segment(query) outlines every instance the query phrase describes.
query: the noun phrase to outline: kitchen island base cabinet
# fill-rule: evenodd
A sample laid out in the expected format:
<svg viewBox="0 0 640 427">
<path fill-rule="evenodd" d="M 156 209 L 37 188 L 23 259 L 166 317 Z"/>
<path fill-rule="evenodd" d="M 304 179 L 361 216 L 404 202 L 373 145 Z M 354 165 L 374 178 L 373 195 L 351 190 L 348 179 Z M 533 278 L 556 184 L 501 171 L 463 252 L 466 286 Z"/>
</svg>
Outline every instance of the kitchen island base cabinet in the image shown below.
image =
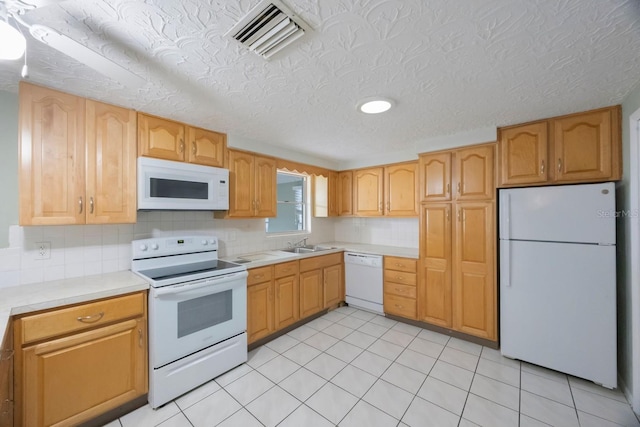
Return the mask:
<svg viewBox="0 0 640 427">
<path fill-rule="evenodd" d="M 140 293 L 126 296 L 88 304 L 91 308 L 101 310 L 89 316 L 83 316 L 83 305 L 59 310 L 61 316 L 51 318 L 51 322 L 67 325 L 72 318 L 83 327 L 80 332 L 71 328 L 47 339 L 38 339 L 38 334 L 31 331 L 30 318 L 36 318 L 44 313 L 17 319 L 15 323 L 16 361 L 16 425 L 27 426 L 71 426 L 87 421 L 139 397 L 147 393 L 147 331 L 146 294 Z M 140 310 L 135 314 L 127 313 L 125 318 L 118 318 L 118 314 L 110 313 L 120 300 L 130 303 L 133 297 Z"/>
</svg>

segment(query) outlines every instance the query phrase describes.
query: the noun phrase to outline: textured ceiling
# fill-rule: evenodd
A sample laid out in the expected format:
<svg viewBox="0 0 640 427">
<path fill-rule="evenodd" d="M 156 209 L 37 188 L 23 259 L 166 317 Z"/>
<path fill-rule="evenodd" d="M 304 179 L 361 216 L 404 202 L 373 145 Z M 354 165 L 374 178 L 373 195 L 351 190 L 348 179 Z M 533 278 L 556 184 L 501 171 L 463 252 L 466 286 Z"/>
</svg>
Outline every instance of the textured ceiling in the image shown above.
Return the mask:
<svg viewBox="0 0 640 427">
<path fill-rule="evenodd" d="M 24 20 L 48 25 L 146 78 L 147 84 L 134 91 L 33 40 L 28 38 L 30 81 L 93 98 L 336 161 L 346 161 L 365 156 L 411 150 L 430 138 L 494 126 L 499 126 L 620 103 L 640 80 L 640 1 L 613 0 L 284 0 L 285 4 L 306 21 L 314 30 L 267 62 L 223 35 L 259 0 L 223 1 L 219 0 L 70 0 L 29 12 Z M 370 116 L 355 111 L 359 99 L 379 94 L 396 100 L 396 108 L 382 115 Z M 16 92 L 22 62 L 0 62 L 0 89 Z"/>
</svg>

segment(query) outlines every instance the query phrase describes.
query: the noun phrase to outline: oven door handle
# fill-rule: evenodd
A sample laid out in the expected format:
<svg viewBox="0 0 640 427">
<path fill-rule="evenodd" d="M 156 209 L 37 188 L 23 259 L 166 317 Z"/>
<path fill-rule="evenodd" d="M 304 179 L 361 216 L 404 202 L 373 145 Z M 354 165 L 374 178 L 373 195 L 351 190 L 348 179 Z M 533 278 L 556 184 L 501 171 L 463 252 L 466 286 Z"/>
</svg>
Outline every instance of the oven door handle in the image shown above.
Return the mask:
<svg viewBox="0 0 640 427">
<path fill-rule="evenodd" d="M 174 285 L 160 288 L 153 290 L 153 296 L 156 298 L 169 295 L 173 295 L 198 290 L 204 288 L 214 288 L 219 291 L 225 291 L 227 287 L 231 290 L 234 286 L 221 286 L 229 283 L 244 279 L 243 282 L 246 286 L 246 279 L 248 276 L 248 271 L 241 271 L 243 272 L 232 273 L 221 277 L 211 278 L 190 284 L 186 284 L 179 286 Z"/>
</svg>

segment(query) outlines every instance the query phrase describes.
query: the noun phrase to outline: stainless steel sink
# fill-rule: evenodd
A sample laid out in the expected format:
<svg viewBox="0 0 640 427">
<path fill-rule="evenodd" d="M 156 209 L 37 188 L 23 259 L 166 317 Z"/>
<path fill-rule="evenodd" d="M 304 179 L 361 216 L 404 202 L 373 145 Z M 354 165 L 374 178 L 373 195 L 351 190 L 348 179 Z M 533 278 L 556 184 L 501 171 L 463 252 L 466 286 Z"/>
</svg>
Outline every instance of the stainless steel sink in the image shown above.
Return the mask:
<svg viewBox="0 0 640 427">
<path fill-rule="evenodd" d="M 306 245 L 308 246 L 290 248 L 286 249 L 282 249 L 282 251 L 292 253 L 302 254 L 323 251 L 331 249 L 331 248 L 324 247 L 313 245 Z"/>
</svg>

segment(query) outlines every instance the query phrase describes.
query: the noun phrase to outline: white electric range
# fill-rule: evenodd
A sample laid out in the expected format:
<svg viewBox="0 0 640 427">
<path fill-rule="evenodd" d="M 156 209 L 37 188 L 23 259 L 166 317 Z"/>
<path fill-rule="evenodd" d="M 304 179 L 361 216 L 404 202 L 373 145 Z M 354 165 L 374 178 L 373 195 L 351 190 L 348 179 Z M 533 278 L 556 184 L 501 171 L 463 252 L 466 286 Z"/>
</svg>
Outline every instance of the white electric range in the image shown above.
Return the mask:
<svg viewBox="0 0 640 427">
<path fill-rule="evenodd" d="M 246 310 L 246 281 L 248 274 L 245 266 L 218 260 L 218 238 L 211 236 L 194 235 L 177 237 L 164 237 L 132 241 L 132 271 L 147 280 L 151 285 L 149 296 L 149 404 L 156 408 L 223 373 L 247 361 Z"/>
</svg>

